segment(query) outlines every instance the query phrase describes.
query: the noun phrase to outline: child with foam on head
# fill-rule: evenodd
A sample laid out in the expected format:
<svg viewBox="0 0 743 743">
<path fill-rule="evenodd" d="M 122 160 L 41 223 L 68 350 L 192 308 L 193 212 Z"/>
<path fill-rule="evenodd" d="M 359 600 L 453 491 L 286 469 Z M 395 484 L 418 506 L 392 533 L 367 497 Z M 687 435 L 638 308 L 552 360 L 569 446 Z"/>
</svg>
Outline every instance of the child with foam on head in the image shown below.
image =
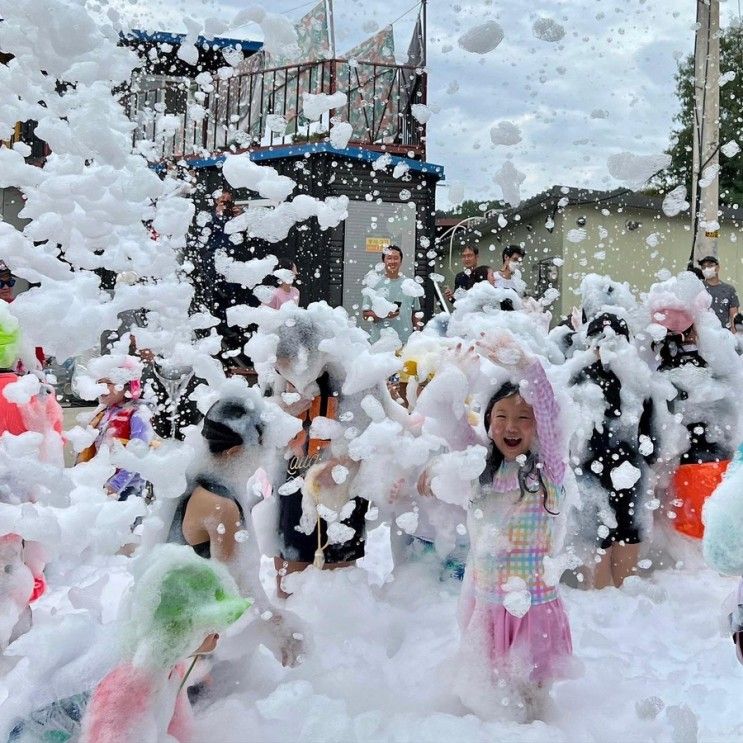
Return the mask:
<svg viewBox="0 0 743 743">
<path fill-rule="evenodd" d="M 541 362 L 524 351 L 510 333 L 502 331 L 478 342 L 478 352 L 493 363 L 509 371 L 512 381 L 505 382 L 491 395 L 485 409 L 484 422 L 490 446 L 478 491 L 468 506 L 467 523 L 471 543 L 460 602 L 460 623 L 462 635 L 463 682 L 456 684 L 463 701 L 477 711 L 492 714 L 493 704 L 515 703 L 515 718 L 525 722 L 541 715 L 551 682 L 566 673 L 573 650 L 568 618 L 555 585 L 545 576 L 545 560 L 553 550 L 553 537 L 561 507 L 566 464 L 560 425 L 561 413 Z"/>
<path fill-rule="evenodd" d="M 263 302 L 265 305 L 274 309 L 278 309 L 284 304 L 288 302 L 292 302 L 299 305 L 300 293 L 298 289 L 294 284 L 297 277 L 297 267 L 293 260 L 287 258 L 283 258 L 279 260 L 277 268 L 273 274 L 276 285 L 272 290 L 269 297 Z"/>
<path fill-rule="evenodd" d="M 100 384 L 105 384 L 108 390 L 99 396 L 99 407 L 94 412 L 89 424 L 98 432 L 95 441 L 78 455 L 76 463 L 90 461 L 103 446 L 111 447 L 117 442 L 125 446 L 132 440 L 140 440 L 149 446 L 154 438 L 154 432 L 150 422 L 151 414 L 145 403 L 140 400 L 142 364 L 136 357 L 125 355 L 111 355 L 97 358 L 90 361 L 88 374 Z M 119 468 L 106 483 L 107 493 L 119 500 L 125 500 L 133 495 L 142 496 L 146 483 L 139 473 L 127 471 Z"/>
<path fill-rule="evenodd" d="M 220 633 L 237 621 L 252 603 L 240 596 L 236 585 L 225 568 L 218 563 L 198 557 L 189 548 L 172 545 L 162 545 L 140 560 L 143 568 L 135 580 L 123 610 L 128 613 L 124 635 L 127 641 L 120 664 L 102 679 L 91 696 L 82 724 L 80 740 L 86 743 L 116 743 L 173 740 L 184 743 L 193 739 L 192 716 L 186 693 L 186 682 L 198 656 L 209 653 L 215 648 Z M 191 657 L 190 667 L 185 661 Z"/>
</svg>

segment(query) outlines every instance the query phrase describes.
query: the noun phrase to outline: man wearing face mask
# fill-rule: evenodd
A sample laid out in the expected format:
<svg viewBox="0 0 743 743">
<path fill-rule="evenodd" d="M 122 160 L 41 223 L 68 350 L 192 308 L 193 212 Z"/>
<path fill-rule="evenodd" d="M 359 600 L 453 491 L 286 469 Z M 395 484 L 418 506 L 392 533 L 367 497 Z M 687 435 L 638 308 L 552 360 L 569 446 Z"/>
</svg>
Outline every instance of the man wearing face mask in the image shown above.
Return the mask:
<svg viewBox="0 0 743 743">
<path fill-rule="evenodd" d="M 513 289 L 519 296 L 523 297 L 526 289 L 526 285 L 521 276 L 525 254 L 525 250 L 519 245 L 509 245 L 503 249 L 502 253 L 503 265 L 500 270 L 493 273 L 493 283 L 496 288 L 504 288 Z"/>
<path fill-rule="evenodd" d="M 723 326 L 735 333 L 735 328 L 732 321 L 739 309 L 739 302 L 736 290 L 732 285 L 722 282 L 719 277 L 719 260 L 714 256 L 706 256 L 699 261 L 704 279 L 705 288 L 712 298 L 711 308 L 715 313 Z"/>
</svg>

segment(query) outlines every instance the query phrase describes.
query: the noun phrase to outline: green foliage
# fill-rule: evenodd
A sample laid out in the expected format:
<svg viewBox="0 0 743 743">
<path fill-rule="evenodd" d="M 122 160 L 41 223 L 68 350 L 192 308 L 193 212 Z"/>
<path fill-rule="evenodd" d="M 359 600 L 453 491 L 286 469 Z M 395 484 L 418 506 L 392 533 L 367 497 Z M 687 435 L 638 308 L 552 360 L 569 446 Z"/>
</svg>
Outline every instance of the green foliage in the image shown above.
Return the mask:
<svg viewBox="0 0 743 743">
<path fill-rule="evenodd" d="M 655 179 L 655 185 L 665 190 L 684 183 L 690 193 L 691 187 L 693 160 L 692 148 L 693 144 L 694 95 L 693 86 L 694 64 L 693 55 L 680 62 L 676 76 L 676 91 L 680 104 L 680 111 L 675 118 L 675 127 L 672 133 L 670 148 L 666 151 L 672 158 L 671 166 Z M 734 71 L 735 77 L 720 88 L 720 144 L 724 145 L 732 140 L 736 140 L 743 149 L 743 25 L 733 25 L 723 30 L 720 39 L 721 75 Z M 720 153 L 720 203 L 727 205 L 743 205 L 743 169 L 740 164 L 743 153 L 730 157 Z"/>
</svg>

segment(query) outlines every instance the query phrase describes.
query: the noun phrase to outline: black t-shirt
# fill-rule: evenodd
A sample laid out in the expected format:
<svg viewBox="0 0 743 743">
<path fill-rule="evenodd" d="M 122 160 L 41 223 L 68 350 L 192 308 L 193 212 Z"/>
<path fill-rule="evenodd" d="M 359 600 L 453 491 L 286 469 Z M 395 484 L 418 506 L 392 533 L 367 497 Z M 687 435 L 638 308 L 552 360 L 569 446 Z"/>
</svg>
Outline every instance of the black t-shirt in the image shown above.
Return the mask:
<svg viewBox="0 0 743 743">
<path fill-rule="evenodd" d="M 324 442 L 312 439 L 309 433 L 312 421 L 317 416 L 334 418 L 336 414 L 338 396 L 336 387 L 326 372 L 317 381 L 319 392 L 308 410 L 301 416 L 303 429 L 295 440 L 292 452 L 287 462 L 286 477 L 287 482 L 297 477 L 304 477 L 310 467 L 323 461 L 328 455 Z M 287 560 L 311 563 L 318 548 L 317 526 L 310 536 L 298 530 L 302 514 L 302 493 L 300 487 L 295 492 L 279 496 L 279 531 L 282 538 L 282 557 Z M 355 504 L 352 514 L 340 523 L 353 528 L 354 536 L 344 543 L 325 546 L 327 541 L 327 522 L 319 517 L 320 545 L 324 547 L 323 552 L 326 563 L 353 561 L 363 557 L 364 551 L 366 501 L 357 498 L 351 500 Z"/>
<path fill-rule="evenodd" d="M 476 284 L 488 280 L 490 272 L 490 267 L 482 265 L 471 269 L 466 269 L 455 275 L 455 291 L 459 289 L 470 290 Z M 513 309 L 512 307 L 507 309 Z"/>
<path fill-rule="evenodd" d="M 711 307 L 723 327 L 729 327 L 730 323 L 730 313 L 731 309 L 738 308 L 740 303 L 735 289 L 732 285 L 722 282 L 715 285 L 711 285 L 705 282 L 705 288 L 712 298 Z"/>
<path fill-rule="evenodd" d="M 474 284 L 473 270 L 464 270 L 456 274 L 454 284 L 455 291 L 459 289 L 469 290 Z"/>
<path fill-rule="evenodd" d="M 630 441 L 622 441 L 616 437 L 611 427 L 604 425 L 601 430 L 594 429 L 589 443 L 590 461 L 600 461 L 605 465 L 599 478 L 605 487 L 612 488 L 610 472 L 625 461 L 639 467 L 639 436 L 646 436 L 655 442 L 652 426 L 653 410 L 652 399 L 644 399 L 642 414 L 638 425 L 637 438 Z M 597 385 L 602 391 L 605 405 L 604 414 L 607 421 L 619 418 L 622 414 L 621 391 L 621 381 L 611 369 L 607 369 L 599 360 L 579 373 L 576 382 L 589 381 Z M 650 463 L 654 458 L 654 452 L 644 459 Z"/>
</svg>

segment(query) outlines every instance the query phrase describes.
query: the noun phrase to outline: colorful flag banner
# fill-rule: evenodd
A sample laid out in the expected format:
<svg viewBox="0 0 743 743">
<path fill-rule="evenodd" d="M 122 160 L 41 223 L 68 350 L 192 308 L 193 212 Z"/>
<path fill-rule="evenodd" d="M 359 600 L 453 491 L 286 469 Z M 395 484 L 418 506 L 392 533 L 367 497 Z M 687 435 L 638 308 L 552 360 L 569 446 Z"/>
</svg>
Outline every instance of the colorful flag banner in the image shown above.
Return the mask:
<svg viewBox="0 0 743 743">
<path fill-rule="evenodd" d="M 331 46 L 331 35 L 328 10 L 326 0 L 322 0 L 297 22 L 294 27 L 297 35 L 297 43 L 300 54 L 291 56 L 266 54 L 266 68 L 280 67 L 307 62 L 314 62 L 332 57 Z"/>
<path fill-rule="evenodd" d="M 393 28 L 390 24 L 340 57 L 349 62 L 339 65 L 337 88 L 349 95 L 348 118 L 353 128 L 353 139 L 369 142 L 383 142 L 393 136 L 399 93 L 396 83 L 397 74 Z"/>
<path fill-rule="evenodd" d="M 407 64 L 417 68 L 424 67 L 426 63 L 425 44 L 425 32 L 423 20 L 423 10 L 421 7 L 413 32 L 410 44 L 408 50 L 408 59 Z"/>
</svg>

